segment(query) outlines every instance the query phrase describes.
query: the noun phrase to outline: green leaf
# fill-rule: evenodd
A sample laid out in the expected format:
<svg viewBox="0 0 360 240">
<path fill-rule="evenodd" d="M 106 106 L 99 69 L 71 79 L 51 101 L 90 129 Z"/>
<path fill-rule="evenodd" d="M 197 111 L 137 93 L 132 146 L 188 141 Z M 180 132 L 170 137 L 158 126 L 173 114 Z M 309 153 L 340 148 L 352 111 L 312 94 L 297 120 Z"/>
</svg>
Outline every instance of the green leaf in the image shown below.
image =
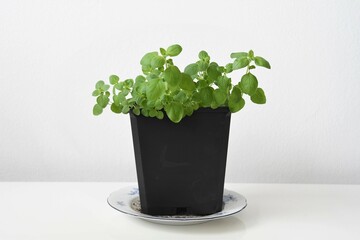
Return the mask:
<svg viewBox="0 0 360 240">
<path fill-rule="evenodd" d="M 124 85 L 128 88 L 130 89 L 134 84 L 134 80 L 132 79 L 128 79 L 124 81 Z"/>
<path fill-rule="evenodd" d="M 217 69 L 220 73 L 224 73 L 225 71 L 225 67 L 222 66 L 218 66 Z"/>
<path fill-rule="evenodd" d="M 197 74 L 198 72 L 198 65 L 195 63 L 191 64 L 189 64 L 189 65 L 185 67 L 184 72 L 189 75 L 192 76 Z"/>
<path fill-rule="evenodd" d="M 191 116 L 193 113 L 194 109 L 191 107 L 188 107 L 184 108 L 184 115 L 189 116 Z"/>
<path fill-rule="evenodd" d="M 143 108 L 147 107 L 147 99 L 145 98 L 140 98 L 138 101 L 139 107 Z"/>
<path fill-rule="evenodd" d="M 133 98 L 128 98 L 130 99 L 127 99 L 128 104 L 131 106 L 133 106 L 136 102 L 137 101 Z"/>
<path fill-rule="evenodd" d="M 212 62 L 208 65 L 213 66 L 211 65 L 218 67 L 219 66 L 216 62 Z"/>
<path fill-rule="evenodd" d="M 150 66 L 151 64 L 152 59 L 157 56 L 158 56 L 158 53 L 156 52 L 148 52 L 150 53 L 146 53 L 142 58 L 140 62 L 141 65 L 144 66 Z"/>
<path fill-rule="evenodd" d="M 125 96 L 127 96 L 129 94 L 130 90 L 131 89 L 124 88 L 121 93 L 122 94 Z"/>
<path fill-rule="evenodd" d="M 255 64 L 258 66 L 264 67 L 270 69 L 271 69 L 271 67 L 268 61 L 263 58 L 259 56 L 256 56 L 255 59 Z"/>
<path fill-rule="evenodd" d="M 112 99 L 113 97 L 113 103 L 118 106 L 120 105 L 120 100 L 118 96 L 119 95 L 113 95 Z"/>
<path fill-rule="evenodd" d="M 105 83 L 105 82 L 101 80 L 97 82 L 95 86 L 95 88 L 100 90 L 101 88 Z"/>
<path fill-rule="evenodd" d="M 157 111 L 154 109 L 150 109 L 149 112 L 149 116 L 151 117 L 155 117 L 157 115 Z"/>
<path fill-rule="evenodd" d="M 152 58 L 151 63 L 152 68 L 157 68 L 162 67 L 165 63 L 165 58 L 162 56 L 156 56 Z"/>
<path fill-rule="evenodd" d="M 206 80 L 201 80 L 197 81 L 196 85 L 198 89 L 200 89 L 208 86 L 209 85 Z"/>
<path fill-rule="evenodd" d="M 207 71 L 208 77 L 208 79 L 211 83 L 217 80 L 217 79 L 221 74 L 222 73 L 218 71 L 218 66 L 214 64 L 212 64 L 208 67 Z"/>
<path fill-rule="evenodd" d="M 201 101 L 203 106 L 205 107 L 210 106 L 213 100 L 213 92 L 214 92 L 213 88 L 208 86 L 209 87 L 205 87 L 201 89 L 200 90 L 199 92 Z"/>
<path fill-rule="evenodd" d="M 127 114 L 130 110 L 130 107 L 128 105 L 124 105 L 126 106 L 123 106 L 122 111 L 123 114 Z"/>
<path fill-rule="evenodd" d="M 110 84 L 114 85 L 119 82 L 119 77 L 115 75 L 111 75 L 109 78 Z"/>
<path fill-rule="evenodd" d="M 150 64 L 151 64 L 151 61 L 149 65 L 144 66 L 143 64 L 142 68 L 142 72 L 145 74 L 146 74 L 150 73 L 152 69 L 151 68 Z"/>
<path fill-rule="evenodd" d="M 141 114 L 146 117 L 150 116 L 149 115 L 149 113 L 148 109 L 143 109 L 145 108 L 141 109 Z"/>
<path fill-rule="evenodd" d="M 217 105 L 221 106 L 220 105 L 224 104 L 227 98 L 227 94 L 223 91 L 220 89 L 215 89 L 213 95 L 214 95 L 214 99 L 217 104 Z"/>
<path fill-rule="evenodd" d="M 254 94 L 258 86 L 258 82 L 255 76 L 250 73 L 246 73 L 248 74 L 243 75 L 239 84 L 239 87 L 240 85 L 242 91 L 247 94 L 251 96 Z"/>
<path fill-rule="evenodd" d="M 249 58 L 252 59 L 254 58 L 254 54 L 253 50 L 250 50 L 248 54 Z"/>
<path fill-rule="evenodd" d="M 166 64 L 167 63 L 170 65 L 174 65 L 173 62 L 173 60 L 169 58 L 169 59 L 166 60 Z"/>
<path fill-rule="evenodd" d="M 114 103 L 112 103 L 111 107 L 111 111 L 118 114 L 122 112 L 122 110 L 123 106 L 121 105 L 117 105 Z"/>
<path fill-rule="evenodd" d="M 244 99 L 242 98 L 241 91 L 237 86 L 235 86 L 232 91 L 230 95 L 228 105 L 231 112 L 234 113 L 241 110 L 244 107 L 245 103 Z"/>
<path fill-rule="evenodd" d="M 231 84 L 231 79 L 225 76 L 221 76 L 221 78 L 220 76 L 216 82 L 219 88 L 225 91 L 227 91 Z"/>
<path fill-rule="evenodd" d="M 119 106 L 117 105 L 123 104 L 126 100 L 125 95 L 124 97 L 123 93 L 119 93 L 119 94 L 113 96 L 113 100 L 115 104 L 115 105 Z"/>
<path fill-rule="evenodd" d="M 204 60 L 199 60 L 197 63 L 198 67 L 198 71 L 203 71 L 207 70 L 208 66 L 209 66 L 208 62 L 202 61 Z"/>
<path fill-rule="evenodd" d="M 160 76 L 154 73 L 152 73 L 148 75 L 147 74 L 146 79 L 150 81 L 154 79 L 158 79 L 159 77 Z"/>
<path fill-rule="evenodd" d="M 146 106 L 150 108 L 154 108 L 155 106 L 155 104 L 157 100 L 156 101 L 150 100 L 148 101 L 147 102 Z"/>
<path fill-rule="evenodd" d="M 135 115 L 139 116 L 140 114 L 140 109 L 139 108 L 135 108 L 132 110 Z"/>
<path fill-rule="evenodd" d="M 142 83 L 146 81 L 146 78 L 144 76 L 140 75 L 138 75 L 135 79 L 135 83 Z"/>
<path fill-rule="evenodd" d="M 233 64 L 230 63 L 226 65 L 225 68 L 225 73 L 231 73 L 233 70 Z"/>
<path fill-rule="evenodd" d="M 164 95 L 164 97 L 161 101 L 164 106 L 170 102 L 174 101 L 173 100 L 173 96 L 168 95 Z"/>
<path fill-rule="evenodd" d="M 208 53 L 206 51 L 202 50 L 203 51 L 200 51 L 198 55 L 199 59 L 204 60 L 208 57 L 209 57 Z"/>
<path fill-rule="evenodd" d="M 165 84 L 162 80 L 158 78 L 159 79 L 154 79 L 149 82 L 146 91 L 146 96 L 150 101 L 153 100 L 155 101 L 164 95 L 165 91 Z"/>
<path fill-rule="evenodd" d="M 164 48 L 160 48 L 160 53 L 164 56 L 168 55 L 167 54 L 165 49 Z"/>
<path fill-rule="evenodd" d="M 250 62 L 248 58 L 246 57 L 242 58 L 238 58 L 234 61 L 233 66 L 233 70 L 235 70 L 243 68 L 249 65 Z"/>
<path fill-rule="evenodd" d="M 201 99 L 199 92 L 194 92 L 192 96 L 191 100 L 197 103 L 198 103 L 202 100 Z"/>
<path fill-rule="evenodd" d="M 178 86 L 181 80 L 181 73 L 177 66 L 169 66 L 164 72 L 164 73 L 163 77 L 170 87 L 174 87 L 173 88 Z"/>
<path fill-rule="evenodd" d="M 184 114 L 184 109 L 181 103 L 175 102 L 171 102 L 171 103 L 165 106 L 165 110 L 167 115 L 172 122 L 177 123 L 181 120 Z"/>
<path fill-rule="evenodd" d="M 266 102 L 266 97 L 264 92 L 263 89 L 259 88 L 257 88 L 254 94 L 250 97 L 252 102 L 253 102 L 257 104 L 265 104 Z"/>
<path fill-rule="evenodd" d="M 121 91 L 123 89 L 124 83 L 123 82 L 119 82 L 115 84 L 115 87 L 116 89 Z"/>
<path fill-rule="evenodd" d="M 181 103 L 185 102 L 187 98 L 186 93 L 185 95 L 184 91 L 181 91 L 173 97 L 174 100 Z"/>
<path fill-rule="evenodd" d="M 185 73 L 181 73 L 181 75 L 180 88 L 188 91 L 192 91 L 195 90 L 196 86 L 192 79 L 189 75 Z"/>
<path fill-rule="evenodd" d="M 97 97 L 97 104 L 103 108 L 105 108 L 109 102 L 109 100 L 108 96 L 104 95 L 101 95 Z"/>
<path fill-rule="evenodd" d="M 159 110 L 163 108 L 163 105 L 161 100 L 160 99 L 156 100 L 156 101 L 154 106 L 156 110 Z"/>
<path fill-rule="evenodd" d="M 233 58 L 241 58 L 249 56 L 248 55 L 248 53 L 244 52 L 234 52 L 236 53 L 231 53 L 230 57 Z"/>
<path fill-rule="evenodd" d="M 176 56 L 180 54 L 182 50 L 182 47 L 180 45 L 176 44 L 174 45 L 172 45 L 168 47 L 166 51 L 167 55 L 172 56 Z"/>
<path fill-rule="evenodd" d="M 96 115 L 100 115 L 103 111 L 103 109 L 100 105 L 96 104 L 95 104 L 93 108 L 93 115 L 98 116 Z"/>
<path fill-rule="evenodd" d="M 92 96 L 99 96 L 101 92 L 99 89 L 97 89 L 92 92 Z"/>
<path fill-rule="evenodd" d="M 215 109 L 219 107 L 220 105 L 217 104 L 216 101 L 213 101 L 210 106 L 212 109 Z"/>
<path fill-rule="evenodd" d="M 164 114 L 163 111 L 157 111 L 157 113 L 156 117 L 161 120 L 162 119 L 164 118 Z"/>
<path fill-rule="evenodd" d="M 110 87 L 110 85 L 106 84 L 102 85 L 100 88 L 103 92 L 107 91 Z"/>
</svg>

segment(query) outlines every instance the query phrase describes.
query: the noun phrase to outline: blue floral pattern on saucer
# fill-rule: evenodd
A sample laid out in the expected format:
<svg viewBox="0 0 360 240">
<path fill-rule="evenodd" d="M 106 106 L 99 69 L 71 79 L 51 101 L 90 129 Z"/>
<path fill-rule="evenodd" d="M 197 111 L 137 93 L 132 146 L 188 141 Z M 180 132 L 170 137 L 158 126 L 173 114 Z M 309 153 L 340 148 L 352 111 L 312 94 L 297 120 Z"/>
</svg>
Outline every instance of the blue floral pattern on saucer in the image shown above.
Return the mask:
<svg viewBox="0 0 360 240">
<path fill-rule="evenodd" d="M 133 189 L 129 191 L 128 195 L 134 196 L 135 195 L 139 195 L 139 189 L 136 187 L 133 188 Z"/>
</svg>

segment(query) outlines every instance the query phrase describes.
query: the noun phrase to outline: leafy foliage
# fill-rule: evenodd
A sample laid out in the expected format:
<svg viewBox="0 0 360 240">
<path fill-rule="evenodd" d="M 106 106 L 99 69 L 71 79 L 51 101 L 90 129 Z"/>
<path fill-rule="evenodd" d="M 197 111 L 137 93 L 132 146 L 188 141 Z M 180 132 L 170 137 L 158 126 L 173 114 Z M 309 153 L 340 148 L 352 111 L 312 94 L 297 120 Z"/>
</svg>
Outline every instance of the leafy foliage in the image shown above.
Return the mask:
<svg viewBox="0 0 360 240">
<path fill-rule="evenodd" d="M 174 63 L 171 57 L 178 56 L 182 51 L 182 46 L 175 44 L 165 48 L 160 48 L 159 52 L 156 51 L 147 53 L 143 56 L 140 62 L 142 69 L 142 74 L 133 79 L 128 79 L 121 81 L 119 77 L 113 74 L 109 78 L 110 85 L 101 80 L 96 83 L 95 88 L 92 94 L 96 99 L 96 103 L 93 108 L 93 115 L 100 115 L 107 106 L 110 106 L 111 111 L 118 114 L 122 113 L 126 114 L 132 111 L 136 116 L 141 114 L 147 117 L 155 117 L 162 120 L 166 114 L 169 119 L 176 123 L 180 122 L 185 116 L 191 116 L 194 111 L 201 107 L 210 107 L 214 109 L 221 107 L 228 107 L 233 113 L 241 110 L 245 106 L 244 94 L 249 95 L 252 102 L 259 104 L 266 104 L 266 97 L 264 91 L 258 87 L 258 80 L 250 71 L 258 66 L 271 69 L 269 62 L 260 56 L 254 56 L 254 51 L 232 53 L 230 56 L 234 61 L 223 66 L 221 66 L 215 62 L 211 62 L 209 54 L 205 51 L 200 51 L 198 55 L 199 59 L 196 62 L 188 64 L 182 72 Z M 231 79 L 228 75 L 234 71 L 246 67 L 246 71 L 237 84 L 233 84 Z"/>
</svg>

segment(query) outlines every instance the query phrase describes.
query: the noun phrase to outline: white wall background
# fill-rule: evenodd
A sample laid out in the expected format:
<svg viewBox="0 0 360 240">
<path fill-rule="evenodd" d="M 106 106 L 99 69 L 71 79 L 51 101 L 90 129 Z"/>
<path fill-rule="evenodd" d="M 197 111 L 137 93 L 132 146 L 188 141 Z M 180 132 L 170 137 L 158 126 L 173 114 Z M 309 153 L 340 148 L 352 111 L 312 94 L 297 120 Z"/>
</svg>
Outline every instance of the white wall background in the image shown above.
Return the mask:
<svg viewBox="0 0 360 240">
<path fill-rule="evenodd" d="M 228 63 L 230 52 L 254 49 L 256 53 L 267 58 L 272 64 L 273 70 L 256 69 L 256 74 L 267 95 L 268 103 L 262 106 L 249 103 L 242 111 L 232 116 L 232 121 L 228 156 L 227 181 L 233 182 L 356 183 L 360 182 L 360 1 L 351 0 L 343 1 L 288 1 L 284 0 L 262 1 L 173 1 L 167 0 L 155 1 L 105 1 L 101 0 L 77 1 L 0 1 L 0 181 L 136 181 L 129 116 L 112 114 L 108 111 L 100 117 L 92 117 L 92 107 L 95 100 L 91 95 L 95 82 L 117 73 L 123 78 L 133 77 L 140 72 L 139 60 L 145 52 L 179 42 L 183 47 L 183 53 L 176 60 L 180 66 L 195 60 L 199 50 L 206 49 L 213 58 L 221 63 Z"/>
</svg>

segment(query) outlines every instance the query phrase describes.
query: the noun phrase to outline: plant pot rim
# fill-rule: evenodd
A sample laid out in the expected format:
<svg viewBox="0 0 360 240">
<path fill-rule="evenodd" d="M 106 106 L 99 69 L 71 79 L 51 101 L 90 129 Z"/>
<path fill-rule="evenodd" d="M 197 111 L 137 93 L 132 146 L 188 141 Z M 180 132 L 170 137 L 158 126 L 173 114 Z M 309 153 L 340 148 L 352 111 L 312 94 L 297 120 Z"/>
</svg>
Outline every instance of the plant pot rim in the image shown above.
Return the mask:
<svg viewBox="0 0 360 240">
<path fill-rule="evenodd" d="M 202 107 L 198 109 L 195 111 L 202 112 L 228 112 L 230 111 L 228 107 L 219 107 L 215 109 L 213 109 L 209 107 Z"/>
<path fill-rule="evenodd" d="M 220 112 L 224 112 L 229 113 L 230 111 L 228 107 L 219 107 L 215 109 L 213 109 L 209 107 L 200 107 L 200 108 L 194 111 L 194 113 L 197 112 L 204 112 L 211 113 Z M 137 117 L 141 116 L 145 117 L 147 116 L 139 115 L 139 116 L 134 114 L 132 110 L 130 110 L 130 112 L 129 112 L 131 117 Z M 165 115 L 166 115 L 165 111 L 163 109 L 160 111 L 163 111 Z M 189 117 L 191 118 L 191 116 L 186 116 Z M 149 118 L 151 118 L 150 116 Z"/>
</svg>

